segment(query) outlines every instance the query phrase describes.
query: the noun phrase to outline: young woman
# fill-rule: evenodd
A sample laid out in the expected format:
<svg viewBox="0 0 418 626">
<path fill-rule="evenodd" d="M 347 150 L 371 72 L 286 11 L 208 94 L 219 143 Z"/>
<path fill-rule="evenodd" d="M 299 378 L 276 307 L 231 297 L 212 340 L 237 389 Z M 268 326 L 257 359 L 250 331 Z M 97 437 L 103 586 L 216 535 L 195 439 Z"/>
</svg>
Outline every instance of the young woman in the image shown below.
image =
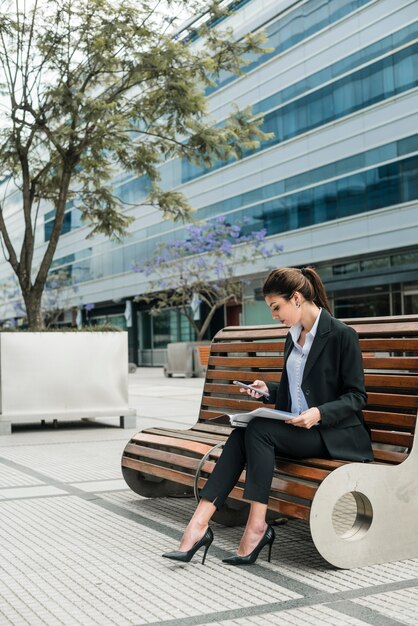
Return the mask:
<svg viewBox="0 0 418 626">
<path fill-rule="evenodd" d="M 283 374 L 279 385 L 256 379 L 251 385 L 269 394 L 268 403 L 274 403 L 276 408 L 298 414 L 297 418 L 284 422 L 260 418 L 253 419 L 246 428 L 233 430 L 214 469 L 201 493 L 201 499 L 185 531 L 178 551 L 166 553 L 164 557 L 187 563 L 200 548 L 205 547 L 203 562 L 214 535 L 208 524 L 215 511 L 220 509 L 246 465 L 246 479 L 244 496 L 251 504 L 248 520 L 236 555 L 223 560 L 230 565 L 247 565 L 255 562 L 262 548 L 269 545 L 269 561 L 275 535 L 272 527 L 266 524 L 267 505 L 274 469 L 276 455 L 298 458 L 331 458 L 365 462 L 373 460 L 370 436 L 361 411 L 367 400 L 361 354 L 356 332 L 332 316 L 323 284 L 315 269 L 308 267 L 303 269 L 283 268 L 272 271 L 264 283 L 263 295 L 273 317 L 291 328 L 285 341 Z M 240 389 L 253 397 L 260 398 L 261 394 L 250 390 Z"/>
</svg>

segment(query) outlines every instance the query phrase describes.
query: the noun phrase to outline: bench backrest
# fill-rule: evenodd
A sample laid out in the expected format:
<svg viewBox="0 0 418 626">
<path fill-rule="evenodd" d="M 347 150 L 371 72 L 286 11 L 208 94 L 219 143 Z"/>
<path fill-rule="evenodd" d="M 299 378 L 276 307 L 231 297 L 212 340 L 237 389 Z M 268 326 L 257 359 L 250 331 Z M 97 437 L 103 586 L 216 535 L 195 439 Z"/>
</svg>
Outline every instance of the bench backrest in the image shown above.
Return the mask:
<svg viewBox="0 0 418 626">
<path fill-rule="evenodd" d="M 368 405 L 362 413 L 371 429 L 376 461 L 398 463 L 405 459 L 412 446 L 417 416 L 418 399 L 417 395 L 418 381 L 418 316 L 399 316 L 398 317 L 364 318 L 344 321 L 355 329 L 359 335 L 365 373 L 365 382 L 368 395 Z M 249 383 L 258 378 L 268 381 L 280 381 L 284 360 L 283 351 L 288 328 L 276 324 L 260 326 L 226 327 L 217 334 L 212 342 L 202 399 L 199 422 L 217 418 L 217 423 L 228 423 L 228 419 L 223 414 L 251 410 L 262 404 L 241 393 L 238 387 L 231 383 L 235 379 Z"/>
</svg>

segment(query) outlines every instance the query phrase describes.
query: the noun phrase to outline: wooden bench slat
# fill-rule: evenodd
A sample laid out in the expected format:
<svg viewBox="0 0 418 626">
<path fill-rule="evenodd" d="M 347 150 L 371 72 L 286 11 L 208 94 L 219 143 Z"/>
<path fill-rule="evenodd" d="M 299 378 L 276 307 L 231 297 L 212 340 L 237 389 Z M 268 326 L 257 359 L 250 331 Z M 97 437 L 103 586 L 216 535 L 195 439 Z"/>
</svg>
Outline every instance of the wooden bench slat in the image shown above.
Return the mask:
<svg viewBox="0 0 418 626">
<path fill-rule="evenodd" d="M 299 503 L 298 504 L 275 497 L 270 496 L 268 503 L 268 507 L 269 509 L 293 518 L 308 521 L 310 512 L 310 507 L 306 505 Z M 243 488 L 239 487 L 234 487 L 229 496 L 246 502 L 243 497 Z"/>
<path fill-rule="evenodd" d="M 363 410 L 363 414 L 366 422 L 369 426 L 374 425 L 386 425 L 394 427 L 414 429 L 416 422 L 416 415 L 410 414 L 375 411 L 369 410 Z"/>
<path fill-rule="evenodd" d="M 415 416 L 418 405 L 418 396 L 409 394 L 391 393 L 378 392 L 368 391 L 368 402 L 367 408 L 381 407 L 390 408 L 408 408 L 415 409 Z M 215 383 L 206 383 L 204 387 L 204 393 L 208 394 L 233 395 L 242 396 L 239 387 L 231 384 Z"/>
<path fill-rule="evenodd" d="M 251 400 L 249 396 L 245 394 L 241 394 L 241 399 L 237 399 L 213 397 L 204 395 L 202 398 L 202 406 L 208 407 L 208 406 L 229 408 L 234 409 L 231 413 L 242 411 L 250 411 L 265 405 L 255 399 Z M 246 397 L 247 399 L 243 399 Z"/>
<path fill-rule="evenodd" d="M 167 451 L 156 448 L 152 448 L 133 444 L 128 444 L 125 449 L 124 453 L 127 455 L 133 455 L 128 458 L 135 458 L 139 460 L 146 458 L 156 461 L 161 461 L 165 463 L 171 464 L 188 469 L 191 469 L 195 473 L 198 467 L 200 460 L 199 458 L 173 453 L 167 453 Z"/>
<path fill-rule="evenodd" d="M 252 382 L 255 377 L 259 377 L 263 376 L 263 380 L 268 381 L 277 382 L 281 379 L 277 372 L 268 371 L 264 372 L 257 372 L 257 376 L 254 376 L 255 372 L 247 372 L 240 370 L 232 369 L 234 370 L 217 370 L 209 368 L 207 372 L 207 380 L 223 380 L 232 382 L 234 380 L 239 380 L 243 382 Z"/>
<path fill-rule="evenodd" d="M 163 435 L 157 435 L 150 433 L 140 433 L 131 438 L 131 440 L 140 443 L 145 443 L 156 444 L 162 446 L 196 452 L 198 454 L 204 455 L 213 447 L 211 443 L 207 444 L 203 444 L 200 442 L 193 442 L 189 440 L 188 444 L 180 438 L 171 437 L 165 434 Z"/>
<path fill-rule="evenodd" d="M 403 370 L 417 370 L 418 366 L 418 357 L 373 357 L 363 356 L 363 367 L 366 369 L 380 369 Z"/>
<path fill-rule="evenodd" d="M 321 482 L 331 472 L 328 470 L 312 466 L 302 464 L 297 460 L 289 461 L 291 460 L 284 460 L 276 458 L 275 471 L 285 475 Z"/>
<path fill-rule="evenodd" d="M 198 431 L 208 432 L 214 432 L 217 434 L 228 436 L 232 429 L 230 426 L 219 424 L 214 424 L 206 422 L 199 422 L 190 429 L 194 432 L 200 432 Z"/>
<path fill-rule="evenodd" d="M 217 343 L 221 341 L 231 340 L 236 341 L 236 340 L 243 341 L 255 339 L 259 340 L 262 339 L 271 339 L 275 340 L 281 337 L 286 337 L 289 328 L 276 325 L 268 328 L 256 327 L 252 330 L 247 328 L 243 329 L 243 327 L 228 327 L 224 330 L 219 331 L 212 340 Z"/>
<path fill-rule="evenodd" d="M 211 353 L 215 355 L 227 353 L 258 353 L 262 352 L 283 354 L 285 343 L 283 338 L 276 341 L 270 340 L 269 342 L 263 341 L 240 342 L 222 343 L 221 342 L 212 344 Z"/>
<path fill-rule="evenodd" d="M 391 316 L 390 319 L 382 317 L 370 318 L 357 318 L 343 319 L 340 320 L 354 328 L 359 335 L 366 334 L 376 334 L 380 333 L 383 337 L 389 335 L 394 336 L 399 335 L 404 336 L 409 334 L 415 335 L 417 326 L 416 323 L 418 319 L 416 315 L 409 316 Z M 258 339 L 263 338 L 276 338 L 280 336 L 286 336 L 289 328 L 278 323 L 270 325 L 254 326 L 228 326 L 218 332 L 214 337 L 214 341 L 229 340 L 242 340 L 254 338 Z"/>
<path fill-rule="evenodd" d="M 304 482 L 286 479 L 282 477 L 278 477 L 276 472 L 272 479 L 271 490 L 274 494 L 284 494 L 291 495 L 304 500 L 312 500 L 314 496 L 318 486 L 317 484 L 308 484 Z M 207 462 L 203 465 L 202 472 L 211 473 L 215 466 L 215 462 Z M 244 486 L 246 479 L 246 471 L 244 470 L 241 474 L 237 482 Z"/>
<path fill-rule="evenodd" d="M 254 356 L 248 357 L 240 356 L 236 357 L 214 356 L 209 357 L 209 365 L 212 366 L 239 368 L 255 368 L 253 367 L 262 368 L 283 368 L 284 357 L 272 356 L 267 357 L 265 356 Z"/>
<path fill-rule="evenodd" d="M 193 486 L 194 482 L 194 477 L 193 473 L 189 474 L 185 473 L 159 465 L 157 465 L 136 459 L 133 459 L 124 455 L 123 458 L 123 466 L 148 474 L 186 485 Z"/>
<path fill-rule="evenodd" d="M 401 321 L 395 322 L 361 323 L 355 322 L 349 325 L 356 330 L 360 337 L 364 335 L 372 336 L 375 335 L 384 337 L 387 336 L 399 336 L 401 337 L 411 335 L 416 335 L 417 326 L 416 325 L 416 321 Z"/>
<path fill-rule="evenodd" d="M 154 427 L 154 428 L 147 430 L 152 436 L 166 436 L 166 437 L 170 435 L 176 439 L 191 440 L 191 436 L 188 431 L 176 430 L 167 429 Z M 217 434 L 206 435 L 203 433 L 197 433 L 192 437 L 195 437 L 195 440 L 210 446 L 211 447 L 224 440 L 226 438 Z"/>
<path fill-rule="evenodd" d="M 223 415 L 224 415 L 224 412 L 220 411 L 211 411 L 203 409 L 200 410 L 199 419 L 202 420 L 213 420 L 218 418 Z"/>
<path fill-rule="evenodd" d="M 244 368 L 269 368 L 283 368 L 284 358 L 281 356 L 272 356 L 256 355 L 254 356 L 210 356 L 208 362 L 209 366 L 213 367 Z M 401 357 L 367 356 L 363 356 L 363 367 L 367 369 L 416 370 L 418 365 L 418 357 Z"/>
<path fill-rule="evenodd" d="M 418 314 L 412 314 L 384 316 L 353 318 L 343 318 L 340 320 L 351 326 L 357 323 L 368 324 L 368 323 L 373 324 L 383 322 L 387 323 L 389 321 L 395 324 L 399 322 L 418 322 Z"/>
<path fill-rule="evenodd" d="M 407 458 L 408 454 L 404 452 L 400 452 L 392 450 L 380 449 L 374 445 L 373 450 L 375 461 L 383 462 L 393 464 L 398 464 L 402 462 Z"/>
<path fill-rule="evenodd" d="M 370 339 L 360 338 L 359 343 L 362 350 L 383 352 L 384 351 L 403 351 L 407 352 L 412 351 L 418 351 L 418 339 L 410 337 L 411 338 L 396 338 L 389 337 L 385 338 L 374 338 Z"/>
<path fill-rule="evenodd" d="M 377 429 L 371 428 L 372 437 L 372 441 L 378 443 L 383 443 L 403 447 L 408 448 L 412 446 L 413 439 L 413 435 L 408 433 L 404 433 L 393 431 L 388 431 Z"/>
<path fill-rule="evenodd" d="M 418 407 L 418 396 L 414 395 L 374 392 L 368 391 L 368 404 L 366 408 L 378 406 L 381 407 L 391 408 L 398 407 L 412 408 L 416 410 Z"/>
<path fill-rule="evenodd" d="M 366 387 L 371 388 L 375 387 L 384 388 L 391 388 L 414 389 L 416 390 L 418 382 L 418 377 L 414 375 L 408 375 L 404 374 L 400 375 L 390 374 L 371 374 L 367 372 L 365 374 L 365 381 Z"/>
<path fill-rule="evenodd" d="M 232 384 L 212 383 L 205 383 L 203 390 L 204 394 L 216 394 L 232 396 L 238 396 L 242 397 L 244 395 L 240 392 L 240 388 L 237 386 Z M 252 380 L 254 380 L 254 373 L 252 373 Z M 240 382 L 245 382 L 244 380 Z"/>
</svg>

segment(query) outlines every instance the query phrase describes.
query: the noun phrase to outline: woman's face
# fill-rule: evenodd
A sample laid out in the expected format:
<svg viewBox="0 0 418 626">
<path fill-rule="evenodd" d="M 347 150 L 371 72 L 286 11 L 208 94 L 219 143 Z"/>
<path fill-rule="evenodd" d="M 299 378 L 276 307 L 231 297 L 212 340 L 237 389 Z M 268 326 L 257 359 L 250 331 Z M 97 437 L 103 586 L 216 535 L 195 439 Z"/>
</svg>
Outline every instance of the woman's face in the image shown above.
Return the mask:
<svg viewBox="0 0 418 626">
<path fill-rule="evenodd" d="M 294 294 L 290 300 L 288 300 L 281 296 L 275 295 L 267 295 L 265 298 L 265 302 L 271 311 L 273 319 L 277 320 L 287 326 L 292 326 L 300 322 L 301 316 L 301 308 L 296 306 L 295 297 Z"/>
</svg>

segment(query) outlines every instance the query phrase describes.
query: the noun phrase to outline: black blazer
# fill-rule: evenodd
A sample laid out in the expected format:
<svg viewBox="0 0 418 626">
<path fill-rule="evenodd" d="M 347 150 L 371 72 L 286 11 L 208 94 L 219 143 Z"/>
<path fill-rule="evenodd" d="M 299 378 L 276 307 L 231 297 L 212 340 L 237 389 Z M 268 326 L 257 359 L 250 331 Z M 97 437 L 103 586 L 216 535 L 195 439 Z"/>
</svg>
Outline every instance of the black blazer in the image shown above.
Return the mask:
<svg viewBox="0 0 418 626">
<path fill-rule="evenodd" d="M 321 415 L 321 421 L 317 427 L 331 458 L 355 461 L 373 461 L 369 428 L 365 424 L 361 409 L 367 404 L 361 353 L 357 333 L 351 328 L 333 317 L 323 308 L 319 321 L 317 331 L 306 362 L 302 382 L 302 389 L 309 407 L 317 407 Z M 277 409 L 290 411 L 291 403 L 286 365 L 290 353 L 293 348 L 293 341 L 289 332 L 286 339 L 284 354 L 284 366 L 280 384 L 267 383 L 270 395 L 269 403 L 274 403 Z"/>
</svg>

